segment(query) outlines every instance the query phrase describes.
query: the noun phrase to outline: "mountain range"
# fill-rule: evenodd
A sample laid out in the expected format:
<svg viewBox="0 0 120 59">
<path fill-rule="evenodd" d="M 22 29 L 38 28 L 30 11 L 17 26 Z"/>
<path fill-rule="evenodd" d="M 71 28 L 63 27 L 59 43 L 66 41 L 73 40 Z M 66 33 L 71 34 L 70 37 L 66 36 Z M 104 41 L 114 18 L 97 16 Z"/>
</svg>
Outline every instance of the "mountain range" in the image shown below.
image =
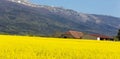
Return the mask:
<svg viewBox="0 0 120 59">
<path fill-rule="evenodd" d="M 39 5 L 28 2 L 28 0 L 0 0 L 0 33 L 10 34 L 23 35 L 41 35 L 46 36 L 51 35 L 57 32 L 64 32 L 69 30 L 73 30 L 80 31 L 86 33 L 97 33 L 111 36 L 115 36 L 117 33 L 117 31 L 120 27 L 120 18 L 106 15 L 88 14 L 79 12 L 69 9 L 67 9 L 59 7 L 55 7 L 44 5 Z"/>
</svg>

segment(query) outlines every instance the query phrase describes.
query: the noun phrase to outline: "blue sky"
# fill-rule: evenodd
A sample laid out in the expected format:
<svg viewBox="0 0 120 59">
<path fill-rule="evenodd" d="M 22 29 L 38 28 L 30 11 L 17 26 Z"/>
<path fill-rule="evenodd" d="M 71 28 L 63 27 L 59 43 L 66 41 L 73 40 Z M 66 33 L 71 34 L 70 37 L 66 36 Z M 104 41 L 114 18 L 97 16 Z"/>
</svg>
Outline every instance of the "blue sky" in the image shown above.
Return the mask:
<svg viewBox="0 0 120 59">
<path fill-rule="evenodd" d="M 32 2 L 38 4 L 46 5 L 55 6 L 62 7 L 68 9 L 72 9 L 79 12 L 91 14 L 96 14 L 109 15 L 117 17 L 120 17 L 120 0 L 29 0 Z"/>
</svg>

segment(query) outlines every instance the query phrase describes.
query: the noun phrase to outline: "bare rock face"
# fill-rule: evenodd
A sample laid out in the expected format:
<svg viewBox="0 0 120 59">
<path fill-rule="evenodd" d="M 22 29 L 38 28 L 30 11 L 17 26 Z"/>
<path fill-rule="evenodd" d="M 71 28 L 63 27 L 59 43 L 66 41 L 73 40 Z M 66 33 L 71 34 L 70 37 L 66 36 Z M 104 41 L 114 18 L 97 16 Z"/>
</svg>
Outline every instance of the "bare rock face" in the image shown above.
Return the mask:
<svg viewBox="0 0 120 59">
<path fill-rule="evenodd" d="M 7 0 L 9 1 L 17 3 L 22 4 L 33 7 L 36 7 L 36 5 L 31 3 L 27 0 Z"/>
<path fill-rule="evenodd" d="M 24 2 L 28 2 L 28 0 L 8 0 L 11 1 L 19 1 Z"/>
<path fill-rule="evenodd" d="M 28 3 L 28 0 L 7 0 L 10 1 L 18 3 Z"/>
</svg>

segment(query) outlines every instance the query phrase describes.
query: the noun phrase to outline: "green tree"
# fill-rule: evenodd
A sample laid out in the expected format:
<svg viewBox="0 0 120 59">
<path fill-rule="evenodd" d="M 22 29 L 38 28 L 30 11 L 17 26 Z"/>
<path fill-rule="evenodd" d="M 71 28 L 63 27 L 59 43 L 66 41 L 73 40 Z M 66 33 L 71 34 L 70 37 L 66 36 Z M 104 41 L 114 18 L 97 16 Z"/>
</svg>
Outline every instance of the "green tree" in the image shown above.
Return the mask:
<svg viewBox="0 0 120 59">
<path fill-rule="evenodd" d="M 120 28 L 118 31 L 117 37 L 120 42 Z"/>
</svg>

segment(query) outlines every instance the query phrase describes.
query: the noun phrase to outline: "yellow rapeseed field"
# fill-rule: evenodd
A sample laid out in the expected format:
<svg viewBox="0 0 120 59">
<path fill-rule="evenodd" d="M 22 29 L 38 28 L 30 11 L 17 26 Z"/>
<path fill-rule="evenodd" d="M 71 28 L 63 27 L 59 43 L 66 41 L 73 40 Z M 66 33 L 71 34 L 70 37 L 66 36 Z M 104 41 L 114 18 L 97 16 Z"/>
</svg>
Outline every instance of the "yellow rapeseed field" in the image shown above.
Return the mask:
<svg viewBox="0 0 120 59">
<path fill-rule="evenodd" d="M 0 59 L 120 59 L 120 42 L 104 41 L 88 40 L 82 40 L 70 39 L 54 38 L 50 38 L 36 37 L 20 36 L 1 35 L 0 36 Z"/>
</svg>

